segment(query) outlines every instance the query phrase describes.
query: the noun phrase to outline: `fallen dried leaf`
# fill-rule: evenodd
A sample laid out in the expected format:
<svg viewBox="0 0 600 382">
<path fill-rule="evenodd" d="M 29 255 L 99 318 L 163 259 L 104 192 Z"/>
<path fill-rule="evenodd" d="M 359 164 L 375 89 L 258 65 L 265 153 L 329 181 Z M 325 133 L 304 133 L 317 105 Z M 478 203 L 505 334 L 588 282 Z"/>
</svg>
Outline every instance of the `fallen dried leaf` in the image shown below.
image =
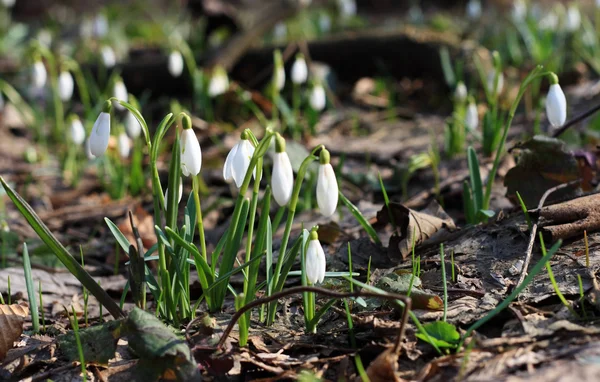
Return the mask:
<svg viewBox="0 0 600 382">
<path fill-rule="evenodd" d="M 133 220 L 136 227 L 137 227 L 145 249 L 152 247 L 157 241 L 156 235 L 154 229 L 154 221 L 153 216 L 148 213 L 141 205 L 138 205 L 133 212 Z M 129 217 L 125 215 L 118 225 L 118 227 L 131 244 L 137 243 L 130 223 Z"/>
<path fill-rule="evenodd" d="M 390 381 L 399 382 L 403 380 L 397 376 L 398 366 L 397 362 L 398 356 L 391 348 L 384 351 L 372 362 L 371 362 L 366 371 L 367 375 L 372 382 L 386 382 Z M 359 376 L 356 381 L 362 380 Z"/>
<path fill-rule="evenodd" d="M 8 350 L 14 347 L 14 342 L 22 335 L 24 319 L 29 315 L 29 311 L 28 307 L 15 304 L 10 305 L 0 305 L 0 360 L 4 359 Z"/>
</svg>

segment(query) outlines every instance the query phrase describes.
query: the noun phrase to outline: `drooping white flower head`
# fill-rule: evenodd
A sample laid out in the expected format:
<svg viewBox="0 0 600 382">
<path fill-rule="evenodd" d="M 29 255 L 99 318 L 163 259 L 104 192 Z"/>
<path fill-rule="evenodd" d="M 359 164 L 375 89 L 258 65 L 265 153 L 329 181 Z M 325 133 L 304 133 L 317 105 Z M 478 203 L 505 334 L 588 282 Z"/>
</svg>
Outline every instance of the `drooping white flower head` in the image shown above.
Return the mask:
<svg viewBox="0 0 600 382">
<path fill-rule="evenodd" d="M 464 122 L 465 126 L 469 131 L 473 132 L 478 128 L 479 122 L 479 116 L 477 106 L 473 98 L 471 98 L 468 105 L 466 110 Z"/>
<path fill-rule="evenodd" d="M 180 203 L 182 198 L 183 188 L 182 180 L 181 178 L 179 182 L 178 193 L 178 202 L 176 203 Z M 165 198 L 165 204 L 167 203 L 168 197 L 168 188 L 166 188 L 165 191 L 164 200 Z"/>
<path fill-rule="evenodd" d="M 126 87 L 122 79 L 118 78 L 115 82 L 113 88 L 113 97 L 114 97 L 119 100 L 127 102 L 128 100 L 128 92 Z M 115 105 L 118 110 L 124 110 L 125 108 L 120 103 L 116 102 Z"/>
<path fill-rule="evenodd" d="M 43 62 L 40 60 L 36 60 L 31 68 L 31 74 L 32 86 L 36 89 L 40 89 L 44 87 L 46 83 L 47 79 L 47 72 Z"/>
<path fill-rule="evenodd" d="M 462 103 L 466 101 L 468 96 L 468 92 L 466 86 L 463 81 L 459 81 L 455 89 L 454 96 L 454 97 L 456 101 Z"/>
<path fill-rule="evenodd" d="M 279 134 L 276 135 L 276 152 L 273 157 L 273 165 L 271 185 L 272 185 L 273 197 L 279 206 L 285 206 L 289 201 L 292 194 L 294 183 L 292 166 L 288 155 L 285 150 L 285 139 Z"/>
<path fill-rule="evenodd" d="M 323 216 L 328 217 L 332 216 L 335 212 L 338 202 L 338 185 L 334 170 L 330 163 L 330 154 L 326 149 L 322 149 L 320 155 L 320 163 L 318 171 L 316 195 L 317 197 L 317 203 L 320 211 Z"/>
<path fill-rule="evenodd" d="M 559 24 L 559 18 L 557 14 L 552 10 L 550 10 L 546 15 L 542 17 L 538 24 L 539 28 L 544 31 L 549 31 L 557 29 Z"/>
<path fill-rule="evenodd" d="M 216 66 L 213 70 L 208 89 L 208 95 L 213 98 L 223 94 L 229 89 L 229 81 L 227 73 L 225 69 L 221 66 Z"/>
<path fill-rule="evenodd" d="M 84 143 L 86 136 L 85 129 L 81 121 L 77 116 L 73 115 L 70 119 L 71 119 L 69 127 L 70 139 L 75 145 L 80 145 Z"/>
<path fill-rule="evenodd" d="M 102 13 L 98 13 L 95 17 L 93 21 L 93 35 L 98 38 L 101 38 L 107 35 L 109 26 L 107 17 Z"/>
<path fill-rule="evenodd" d="M 74 81 L 72 76 L 69 71 L 64 70 L 59 74 L 58 81 L 58 90 L 60 99 L 64 102 L 66 102 L 70 100 L 73 94 L 74 86 Z"/>
<path fill-rule="evenodd" d="M 285 23 L 283 22 L 279 22 L 274 26 L 273 31 L 273 36 L 275 40 L 284 40 L 287 36 L 287 27 Z"/>
<path fill-rule="evenodd" d="M 493 70 L 488 73 L 486 86 L 487 86 L 489 92 L 493 94 L 494 92 L 494 83 L 496 76 L 496 72 L 497 71 Z M 498 72 L 498 79 L 497 86 L 495 94 L 497 95 L 502 93 L 503 88 L 504 84 L 504 77 L 502 72 Z"/>
<path fill-rule="evenodd" d="M 7 8 L 12 8 L 14 5 L 16 1 L 17 0 L 2 0 L 2 5 Z"/>
<path fill-rule="evenodd" d="M 46 48 L 50 48 L 53 40 L 53 38 L 52 34 L 50 30 L 46 28 L 41 28 L 38 32 L 36 37 L 39 43 Z"/>
<path fill-rule="evenodd" d="M 249 139 L 248 134 L 245 130 L 241 135 L 241 139 L 232 149 L 229 153 L 226 159 L 223 170 L 223 176 L 226 182 L 234 181 L 237 188 L 241 187 L 247 172 L 251 159 L 254 154 L 255 148 Z"/>
<path fill-rule="evenodd" d="M 318 235 L 316 231 L 311 231 L 305 259 L 305 270 L 307 279 L 310 284 L 314 284 L 323 282 L 325 276 L 326 264 L 325 253 L 318 239 Z"/>
<path fill-rule="evenodd" d="M 108 146 L 110 135 L 110 119 L 111 103 L 110 101 L 106 101 L 102 111 L 93 126 L 89 139 L 89 150 L 92 155 L 96 157 L 100 156 L 104 154 Z"/>
<path fill-rule="evenodd" d="M 115 66 L 116 62 L 116 56 L 114 50 L 110 47 L 111 46 L 105 45 L 101 47 L 101 52 L 100 50 L 102 61 L 103 63 L 106 68 L 111 68 Z"/>
<path fill-rule="evenodd" d="M 276 50 L 274 53 L 274 71 L 272 80 L 275 85 L 280 92 L 285 85 L 285 81 L 286 79 L 282 56 L 280 51 Z"/>
<path fill-rule="evenodd" d="M 184 62 L 182 54 L 176 50 L 172 50 L 168 58 L 168 68 L 169 72 L 173 77 L 177 78 L 182 74 L 184 66 Z"/>
<path fill-rule="evenodd" d="M 126 131 L 130 138 L 134 139 L 138 137 L 141 133 L 142 126 L 132 112 L 128 112 L 125 121 L 125 127 Z"/>
<path fill-rule="evenodd" d="M 316 111 L 321 111 L 325 108 L 326 104 L 326 93 L 324 87 L 318 82 L 313 85 L 310 94 L 309 99 L 310 107 Z"/>
<path fill-rule="evenodd" d="M 523 0 L 515 0 L 512 7 L 511 16 L 514 21 L 519 22 L 523 21 L 526 19 L 527 13 L 527 3 Z"/>
<path fill-rule="evenodd" d="M 356 1 L 354 0 L 338 0 L 338 4 L 340 15 L 343 18 L 347 18 L 355 16 L 357 13 L 357 8 Z"/>
<path fill-rule="evenodd" d="M 330 16 L 326 13 L 320 13 L 318 21 L 319 27 L 321 33 L 328 33 L 331 29 L 331 20 Z"/>
<path fill-rule="evenodd" d="M 467 4 L 466 8 L 466 12 L 467 16 L 470 20 L 478 20 L 481 16 L 482 12 L 482 8 L 480 0 L 470 0 Z"/>
<path fill-rule="evenodd" d="M 127 159 L 125 158 L 129 157 L 131 146 L 130 142 L 130 138 L 128 136 L 125 132 L 121 132 L 118 137 L 117 141 L 117 145 L 119 156 L 123 159 Z"/>
<path fill-rule="evenodd" d="M 558 82 L 558 78 L 553 72 L 550 76 L 551 84 L 546 99 L 546 112 L 548 120 L 554 128 L 564 125 L 567 115 L 567 104 L 565 95 Z"/>
<path fill-rule="evenodd" d="M 201 170 L 202 156 L 200 145 L 196 135 L 192 128 L 190 116 L 184 115 L 182 119 L 182 125 L 183 129 L 181 135 L 180 150 L 181 148 L 181 169 L 184 176 L 197 176 Z"/>
<path fill-rule="evenodd" d="M 306 82 L 308 77 L 308 68 L 305 60 L 303 54 L 298 54 L 292 66 L 291 73 L 291 79 L 294 84 L 302 84 Z"/>
<path fill-rule="evenodd" d="M 579 9 L 576 3 L 572 3 L 568 6 L 567 10 L 565 23 L 565 27 L 568 32 L 574 32 L 580 29 L 581 21 L 581 14 Z"/>
</svg>

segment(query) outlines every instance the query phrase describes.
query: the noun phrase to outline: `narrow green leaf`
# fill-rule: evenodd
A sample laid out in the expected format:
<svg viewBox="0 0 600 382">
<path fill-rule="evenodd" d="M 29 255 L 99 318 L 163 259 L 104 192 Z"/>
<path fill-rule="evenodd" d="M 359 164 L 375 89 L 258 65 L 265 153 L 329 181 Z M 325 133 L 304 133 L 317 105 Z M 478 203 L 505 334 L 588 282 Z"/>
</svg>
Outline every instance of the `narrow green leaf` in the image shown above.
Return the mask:
<svg viewBox="0 0 600 382">
<path fill-rule="evenodd" d="M 126 253 L 128 252 L 130 244 L 130 242 L 120 230 L 109 218 L 105 217 L 104 219 L 109 229 L 117 242 Z"/>
<path fill-rule="evenodd" d="M 39 333 L 39 320 L 37 300 L 33 282 L 31 268 L 31 264 L 27 244 L 23 242 L 23 265 L 27 291 L 31 314 L 33 329 L 34 333 Z"/>
<path fill-rule="evenodd" d="M 375 243 L 380 244 L 381 242 L 375 230 L 372 226 L 364 216 L 358 209 L 355 205 L 346 198 L 340 190 L 339 195 L 340 199 L 359 223 L 365 230 L 369 236 Z"/>
<path fill-rule="evenodd" d="M 483 187 L 480 174 L 479 162 L 475 151 L 472 146 L 469 146 L 468 151 L 468 165 L 469 171 L 474 203 L 474 210 L 477 211 L 481 210 L 483 206 Z"/>
</svg>

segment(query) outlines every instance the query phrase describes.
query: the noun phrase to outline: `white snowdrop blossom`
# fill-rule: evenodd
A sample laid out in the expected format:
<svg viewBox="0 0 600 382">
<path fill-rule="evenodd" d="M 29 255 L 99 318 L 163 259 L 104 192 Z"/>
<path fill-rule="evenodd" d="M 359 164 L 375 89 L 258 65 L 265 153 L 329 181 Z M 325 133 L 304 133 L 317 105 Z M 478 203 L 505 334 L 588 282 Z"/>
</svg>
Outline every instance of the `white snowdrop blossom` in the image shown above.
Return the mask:
<svg viewBox="0 0 600 382">
<path fill-rule="evenodd" d="M 69 127 L 70 139 L 75 145 L 80 145 L 84 143 L 86 136 L 85 129 L 81 121 L 78 117 L 74 116 L 71 120 Z"/>
<path fill-rule="evenodd" d="M 168 68 L 169 72 L 173 77 L 177 78 L 182 74 L 184 66 L 184 62 L 182 54 L 179 51 L 173 50 L 170 54 L 168 58 Z"/>
<path fill-rule="evenodd" d="M 12 8 L 14 5 L 16 1 L 17 0 L 2 0 L 2 5 L 7 8 Z"/>
<path fill-rule="evenodd" d="M 178 190 L 178 199 L 177 203 L 179 204 L 181 202 L 183 191 L 183 183 L 181 179 L 180 180 Z M 165 201 L 165 203 L 167 203 L 168 197 L 168 188 L 166 188 L 164 197 Z"/>
<path fill-rule="evenodd" d="M 247 137 L 247 133 L 243 131 L 241 139 L 232 149 L 229 153 L 224 164 L 223 175 L 226 182 L 234 181 L 237 188 L 241 188 L 252 157 L 254 153 L 255 148 Z"/>
<path fill-rule="evenodd" d="M 464 123 L 467 129 L 472 132 L 478 128 L 479 122 L 479 116 L 477 106 L 473 99 L 471 99 L 467 107 L 465 116 Z"/>
<path fill-rule="evenodd" d="M 482 12 L 482 8 L 480 0 L 470 0 L 467 4 L 466 9 L 466 13 L 468 18 L 472 20 L 478 20 L 481 16 Z"/>
<path fill-rule="evenodd" d="M 550 76 L 552 78 L 550 87 L 546 99 L 546 112 L 549 122 L 555 128 L 562 126 L 565 123 L 567 115 L 567 106 L 565 94 L 558 82 L 558 78 L 554 74 Z"/>
<path fill-rule="evenodd" d="M 310 107 L 317 111 L 321 111 L 325 108 L 326 104 L 326 93 L 324 87 L 320 83 L 316 83 L 312 88 L 309 98 Z"/>
<path fill-rule="evenodd" d="M 313 230 L 310 235 L 308 246 L 306 251 L 305 264 L 305 270 L 308 282 L 314 284 L 323 282 L 325 276 L 326 264 L 325 253 L 318 239 L 318 234 Z"/>
<path fill-rule="evenodd" d="M 229 89 L 229 81 L 227 73 L 223 67 L 218 66 L 214 70 L 211 77 L 208 89 L 209 96 L 213 98 L 223 94 Z"/>
<path fill-rule="evenodd" d="M 93 33 L 95 37 L 101 38 L 107 35 L 109 26 L 108 21 L 106 17 L 103 13 L 98 13 L 100 14 L 97 14 L 93 21 Z"/>
<path fill-rule="evenodd" d="M 274 27 L 273 31 L 273 35 L 276 41 L 277 40 L 284 40 L 287 36 L 287 28 L 284 22 L 278 22 Z"/>
<path fill-rule="evenodd" d="M 118 137 L 117 141 L 117 145 L 119 156 L 123 159 L 127 159 L 125 158 L 129 157 L 131 146 L 130 142 L 130 138 L 128 136 L 125 132 L 121 132 Z"/>
<path fill-rule="evenodd" d="M 47 79 L 47 72 L 43 62 L 41 60 L 37 60 L 33 65 L 31 69 L 31 74 L 32 86 L 36 89 L 40 89 L 44 87 L 46 83 Z"/>
<path fill-rule="evenodd" d="M 276 152 L 273 157 L 273 167 L 271 181 L 273 196 L 279 206 L 285 206 L 289 201 L 292 194 L 294 183 L 292 166 L 288 155 L 285 149 L 285 140 L 277 133 L 276 142 Z"/>
<path fill-rule="evenodd" d="M 74 86 L 74 81 L 72 76 L 69 71 L 64 71 L 60 72 L 58 79 L 58 90 L 60 99 L 64 102 L 66 102 L 70 100 L 73 94 Z"/>
<path fill-rule="evenodd" d="M 355 0 L 338 0 L 338 3 L 340 14 L 343 18 L 347 18 L 355 16 L 357 13 L 357 5 Z"/>
<path fill-rule="evenodd" d="M 101 47 L 101 52 L 100 50 L 101 58 L 103 63 L 106 68 L 111 68 L 115 66 L 116 62 L 116 56 L 114 51 L 110 46 L 106 45 L 105 45 Z"/>
<path fill-rule="evenodd" d="M 113 90 L 113 95 L 116 99 L 127 102 L 128 100 L 128 93 L 127 89 L 125 85 L 121 79 L 116 79 L 118 80 L 114 83 Z M 118 110 L 123 110 L 126 108 L 119 103 L 115 103 L 116 106 Z"/>
<path fill-rule="evenodd" d="M 308 68 L 305 60 L 302 55 L 297 55 L 291 70 L 291 79 L 294 84 L 302 84 L 306 82 L 308 77 Z"/>
<path fill-rule="evenodd" d="M 140 136 L 142 127 L 141 125 L 133 113 L 129 112 L 128 111 L 125 121 L 125 127 L 126 131 L 130 138 L 134 139 Z"/>
<path fill-rule="evenodd" d="M 328 33 L 331 29 L 331 20 L 330 16 L 326 13 L 321 13 L 318 20 L 319 28 L 322 33 Z"/>
<path fill-rule="evenodd" d="M 565 27 L 567 31 L 571 32 L 575 32 L 580 28 L 581 22 L 581 14 L 579 9 L 576 3 L 571 3 L 567 9 L 566 16 Z"/>
<path fill-rule="evenodd" d="M 541 30 L 546 31 L 554 30 L 558 28 L 559 21 L 559 17 L 558 16 L 555 12 L 551 11 L 545 15 L 539 22 L 538 25 Z"/>
<path fill-rule="evenodd" d="M 194 176 L 198 175 L 201 169 L 202 157 L 201 149 L 196 135 L 191 126 L 191 119 L 187 115 L 182 119 L 183 129 L 181 136 L 181 169 L 184 176 Z"/>
<path fill-rule="evenodd" d="M 487 79 L 487 87 L 489 92 L 492 93 L 494 92 L 494 83 L 496 75 L 496 71 L 495 70 L 488 72 Z M 498 75 L 498 79 L 496 91 L 495 95 L 502 93 L 503 88 L 504 84 L 504 77 L 502 72 L 501 71 Z"/>
<path fill-rule="evenodd" d="M 338 185 L 334 170 L 330 163 L 330 154 L 326 149 L 322 149 L 320 156 L 320 163 L 318 171 L 316 195 L 317 197 L 317 203 L 320 211 L 323 216 L 328 217 L 332 216 L 335 212 L 338 202 Z"/>
<path fill-rule="evenodd" d="M 513 20 L 517 22 L 520 22 L 525 20 L 527 15 L 527 5 L 525 1 L 523 0 L 515 0 L 513 4 L 512 9 L 511 15 Z"/>
<path fill-rule="evenodd" d="M 111 105 L 110 101 L 106 101 L 102 112 L 101 112 L 93 126 L 89 139 L 89 150 L 92 155 L 96 157 L 100 156 L 104 154 L 108 146 L 110 135 L 111 126 L 110 125 L 110 115 Z"/>
<path fill-rule="evenodd" d="M 454 95 L 456 101 L 461 102 L 461 103 L 466 101 L 468 94 L 468 92 L 465 83 L 461 81 L 457 84 Z"/>
</svg>

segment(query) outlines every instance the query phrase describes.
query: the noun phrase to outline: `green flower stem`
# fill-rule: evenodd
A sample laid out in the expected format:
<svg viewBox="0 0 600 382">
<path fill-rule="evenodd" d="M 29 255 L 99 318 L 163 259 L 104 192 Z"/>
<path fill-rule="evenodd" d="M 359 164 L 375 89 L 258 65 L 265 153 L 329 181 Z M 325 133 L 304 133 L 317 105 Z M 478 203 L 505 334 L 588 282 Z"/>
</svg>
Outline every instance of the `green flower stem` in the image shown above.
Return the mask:
<svg viewBox="0 0 600 382">
<path fill-rule="evenodd" d="M 201 206 L 199 195 L 199 182 L 198 178 L 200 175 L 193 177 L 193 194 L 196 211 L 197 223 L 199 235 L 201 250 L 202 257 L 207 261 L 207 253 L 205 236 Z"/>
<path fill-rule="evenodd" d="M 263 160 L 261 157 L 258 161 L 256 171 L 256 179 L 254 183 L 249 215 L 246 248 L 245 263 L 249 262 L 251 260 L 253 237 L 254 226 L 259 194 L 260 188 L 260 180 L 262 177 L 262 164 Z M 248 293 L 247 287 L 247 283 L 245 283 L 244 288 L 244 294 Z M 245 277 L 246 281 L 248 280 L 248 277 Z"/>
<path fill-rule="evenodd" d="M 48 72 L 51 86 L 53 103 L 55 116 L 55 124 L 53 133 L 53 137 L 56 142 L 59 142 L 63 140 L 64 132 L 64 114 L 63 105 L 59 95 L 58 84 L 58 66 L 55 58 L 51 52 L 46 49 L 42 49 L 41 52 L 48 62 L 49 69 Z"/>
<path fill-rule="evenodd" d="M 318 145 L 302 163 L 297 175 L 294 186 L 291 199 L 288 206 L 288 213 L 284 232 L 278 258 L 276 269 L 273 275 L 272 283 L 274 287 L 272 291 L 274 294 L 282 290 L 287 275 L 280 275 L 282 269 L 292 227 L 301 188 L 308 166 L 314 161 L 319 159 L 316 155 L 316 153 L 325 147 L 322 145 Z M 275 317 L 277 302 L 275 301 L 270 303 L 267 321 L 267 325 L 272 325 L 274 321 Z"/>
<path fill-rule="evenodd" d="M 488 180 L 486 185 L 486 189 L 482 207 L 485 210 L 489 209 L 492 188 L 500 162 L 510 127 L 518 106 L 522 97 L 530 83 L 537 78 L 547 75 L 552 72 L 542 72 L 543 67 L 540 65 L 533 69 L 521 85 L 517 96 L 513 102 L 510 109 L 508 118 L 504 126 L 503 134 L 497 149 L 492 168 L 488 176 Z"/>
<path fill-rule="evenodd" d="M 75 60 L 68 60 L 66 62 L 69 69 L 73 72 L 78 89 L 80 98 L 84 107 L 84 111 L 85 119 L 90 118 L 92 114 L 92 110 L 89 90 L 84 76 L 80 66 Z"/>
</svg>

